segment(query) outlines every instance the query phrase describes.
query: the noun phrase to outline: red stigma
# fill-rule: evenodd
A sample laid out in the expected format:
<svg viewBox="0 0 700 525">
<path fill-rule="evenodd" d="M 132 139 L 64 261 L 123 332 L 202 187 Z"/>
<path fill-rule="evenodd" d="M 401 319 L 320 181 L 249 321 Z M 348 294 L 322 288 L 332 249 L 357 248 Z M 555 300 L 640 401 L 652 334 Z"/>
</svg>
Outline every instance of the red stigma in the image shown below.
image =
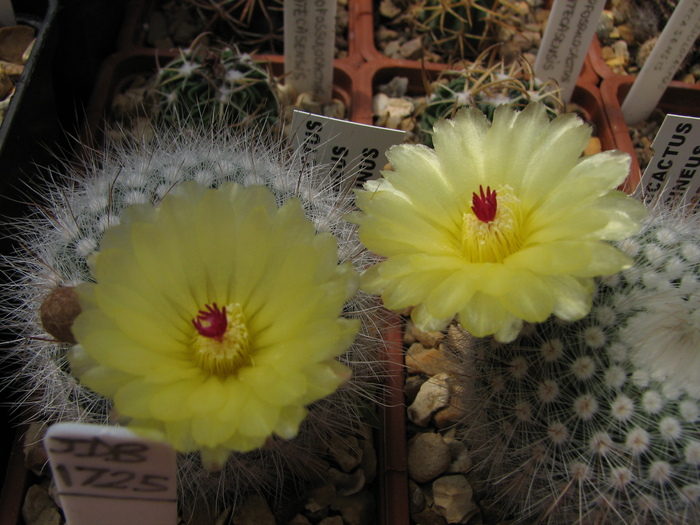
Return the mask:
<svg viewBox="0 0 700 525">
<path fill-rule="evenodd" d="M 220 309 L 215 302 L 211 305 L 205 305 L 206 311 L 200 310 L 197 317 L 191 321 L 200 335 L 214 339 L 221 342 L 225 333 L 228 325 L 225 306 Z"/>
<path fill-rule="evenodd" d="M 481 184 L 479 188 L 480 196 L 473 192 L 472 206 L 471 208 L 475 216 L 481 221 L 485 223 L 491 222 L 495 219 L 497 211 L 497 191 L 492 191 L 488 185 L 485 194 Z"/>
</svg>

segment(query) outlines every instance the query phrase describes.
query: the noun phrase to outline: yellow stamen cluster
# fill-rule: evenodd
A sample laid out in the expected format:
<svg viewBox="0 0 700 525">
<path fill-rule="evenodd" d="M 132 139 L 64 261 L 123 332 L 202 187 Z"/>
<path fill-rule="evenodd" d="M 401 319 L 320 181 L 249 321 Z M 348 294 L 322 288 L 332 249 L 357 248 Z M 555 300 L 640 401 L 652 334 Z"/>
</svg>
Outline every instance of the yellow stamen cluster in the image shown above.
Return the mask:
<svg viewBox="0 0 700 525">
<path fill-rule="evenodd" d="M 513 190 L 508 186 L 498 188 L 498 207 L 495 218 L 489 222 L 484 222 L 472 211 L 465 212 L 463 216 L 462 239 L 462 252 L 465 259 L 472 263 L 500 263 L 507 257 L 521 248 L 523 242 L 522 233 L 521 216 L 518 198 L 513 194 Z"/>
<path fill-rule="evenodd" d="M 210 337 L 196 332 L 192 344 L 194 362 L 205 372 L 224 378 L 233 374 L 242 367 L 251 364 L 251 356 L 249 350 L 249 333 L 242 310 L 239 304 L 227 304 L 225 309 L 227 324 L 226 329 L 221 338 Z"/>
</svg>

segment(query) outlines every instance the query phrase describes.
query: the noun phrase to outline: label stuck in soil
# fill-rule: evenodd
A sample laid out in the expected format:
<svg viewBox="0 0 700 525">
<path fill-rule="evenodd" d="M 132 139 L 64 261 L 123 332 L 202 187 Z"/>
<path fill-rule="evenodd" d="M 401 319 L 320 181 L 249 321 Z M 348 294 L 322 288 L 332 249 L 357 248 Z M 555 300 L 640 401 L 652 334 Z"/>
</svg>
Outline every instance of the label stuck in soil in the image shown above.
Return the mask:
<svg viewBox="0 0 700 525">
<path fill-rule="evenodd" d="M 322 103 L 330 102 L 332 93 L 333 65 L 335 38 L 335 20 L 337 5 L 336 1 L 318 0 L 285 0 L 284 5 L 284 25 L 285 83 L 295 89 L 297 94 L 311 93 L 315 101 Z"/>
<path fill-rule="evenodd" d="M 59 423 L 50 427 L 44 439 L 44 444 L 67 522 L 71 525 L 174 525 L 177 521 L 177 485 L 175 452 L 168 444 L 143 438 L 125 428 L 73 423 Z"/>
<path fill-rule="evenodd" d="M 700 206 L 698 202 L 700 195 L 700 118 L 668 114 L 652 144 L 654 155 L 644 172 L 641 181 L 634 195 L 648 205 L 657 202 L 663 202 L 667 204 L 693 204 L 696 211 Z"/>
<path fill-rule="evenodd" d="M 403 141 L 404 131 L 378 127 L 330 118 L 296 110 L 293 114 L 290 142 L 295 149 L 299 149 L 305 157 L 317 164 L 331 164 L 334 178 L 343 180 L 346 175 L 355 175 L 359 181 L 378 178 L 387 163 L 385 152 L 390 147 Z"/>
<path fill-rule="evenodd" d="M 577 80 L 581 70 L 606 1 L 602 0 L 558 0 L 553 4 L 538 52 L 534 69 L 536 76 L 543 81 L 553 78 L 557 81 L 562 91 L 561 96 L 565 102 L 570 101 Z"/>
<path fill-rule="evenodd" d="M 622 105 L 622 112 L 628 125 L 632 125 L 648 118 L 661 99 L 668 85 L 671 81 L 685 58 L 691 50 L 700 34 L 700 0 L 681 0 L 677 5 L 628 93 Z"/>
</svg>

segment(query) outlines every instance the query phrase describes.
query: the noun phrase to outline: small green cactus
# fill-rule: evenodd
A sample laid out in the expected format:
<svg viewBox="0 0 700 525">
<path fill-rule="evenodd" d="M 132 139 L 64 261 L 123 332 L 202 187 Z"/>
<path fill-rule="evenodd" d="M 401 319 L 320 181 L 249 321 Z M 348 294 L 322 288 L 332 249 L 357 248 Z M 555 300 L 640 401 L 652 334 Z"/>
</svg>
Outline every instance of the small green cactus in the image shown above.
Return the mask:
<svg viewBox="0 0 700 525">
<path fill-rule="evenodd" d="M 447 55 L 451 59 L 474 58 L 485 46 L 491 44 L 495 39 L 495 29 L 498 24 L 507 24 L 509 4 L 500 0 L 423 0 L 408 6 L 408 16 L 418 33 L 423 35 L 425 47 L 439 54 Z"/>
<path fill-rule="evenodd" d="M 536 78 L 529 63 L 521 57 L 507 66 L 504 62 L 495 58 L 494 48 L 490 48 L 480 55 L 474 63 L 470 64 L 463 70 L 451 70 L 444 73 L 442 77 L 433 83 L 423 112 L 420 118 L 420 124 L 426 145 L 432 146 L 432 130 L 435 123 L 439 118 L 453 118 L 459 108 L 465 106 L 476 106 L 491 120 L 496 107 L 505 103 L 514 108 L 524 108 L 530 101 L 541 101 L 547 106 L 551 119 L 562 113 L 565 106 L 559 94 L 559 90 L 553 81 L 542 82 Z"/>
<path fill-rule="evenodd" d="M 185 0 L 190 4 L 195 7 L 205 24 L 206 30 L 215 32 L 224 36 L 225 40 L 245 44 L 247 52 L 258 52 L 262 50 L 266 52 L 281 53 L 283 45 L 283 0 Z"/>
<path fill-rule="evenodd" d="M 259 125 L 267 126 L 275 122 L 279 114 L 278 102 L 275 94 L 274 81 L 268 72 L 256 64 L 248 54 L 240 54 L 235 48 L 199 46 L 196 40 L 190 48 L 181 51 L 181 56 L 160 69 L 152 89 L 156 93 L 158 117 L 170 122 L 180 122 L 191 119 L 202 122 L 206 125 L 243 125 L 253 122 Z"/>
<path fill-rule="evenodd" d="M 580 321 L 566 323 L 553 318 L 541 324 L 528 326 L 513 343 L 501 345 L 489 339 L 471 339 L 469 343 L 455 344 L 455 354 L 464 366 L 463 398 L 461 404 L 467 411 L 458 431 L 473 452 L 476 466 L 475 479 L 487 480 L 484 497 L 505 507 L 518 522 L 596 524 L 700 524 L 700 279 L 700 221 L 697 216 L 683 217 L 680 212 L 656 212 L 637 236 L 619 244 L 636 261 L 633 267 L 616 275 L 599 279 L 591 313 Z"/>
</svg>

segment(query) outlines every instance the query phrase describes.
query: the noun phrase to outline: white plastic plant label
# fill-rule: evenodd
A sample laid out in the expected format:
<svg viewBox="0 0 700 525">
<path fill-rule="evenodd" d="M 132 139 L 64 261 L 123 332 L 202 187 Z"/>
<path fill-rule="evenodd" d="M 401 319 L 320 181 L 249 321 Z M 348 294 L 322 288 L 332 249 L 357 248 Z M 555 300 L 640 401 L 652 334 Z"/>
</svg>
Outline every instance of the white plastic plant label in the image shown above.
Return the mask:
<svg viewBox="0 0 700 525">
<path fill-rule="evenodd" d="M 295 89 L 297 93 L 311 93 L 316 101 L 322 103 L 330 102 L 332 95 L 333 64 L 335 41 L 335 21 L 337 5 L 336 0 L 284 0 L 284 42 L 285 64 L 285 83 Z"/>
<path fill-rule="evenodd" d="M 579 75 L 606 1 L 602 0 L 555 0 L 553 4 L 538 52 L 534 68 L 535 76 L 544 81 L 553 78 L 558 82 L 563 100 L 569 102 L 573 94 L 574 88 Z"/>
<path fill-rule="evenodd" d="M 57 489 L 68 525 L 175 525 L 177 521 L 177 485 L 175 452 L 169 444 L 142 438 L 125 428 L 108 426 L 71 423 L 59 423 L 50 427 L 44 439 L 44 446 L 47 452 Z"/>
<path fill-rule="evenodd" d="M 387 161 L 385 152 L 390 147 L 403 141 L 405 131 L 384 128 L 335 119 L 295 110 L 292 119 L 290 142 L 294 148 L 300 148 L 304 155 L 317 164 L 332 164 L 336 178 L 342 179 L 348 174 L 355 175 L 358 181 L 378 178 Z"/>
<path fill-rule="evenodd" d="M 661 201 L 669 204 L 679 202 L 686 204 L 692 203 L 697 207 L 697 200 L 700 194 L 700 118 L 668 114 L 652 144 L 654 155 L 644 172 L 640 183 L 635 193 L 646 205 Z"/>
<path fill-rule="evenodd" d="M 662 32 L 658 40 L 622 104 L 622 113 L 628 125 L 647 119 L 658 104 L 668 85 L 673 78 L 684 59 L 692 48 L 700 34 L 700 0 L 681 0 L 677 5 Z"/>
</svg>

